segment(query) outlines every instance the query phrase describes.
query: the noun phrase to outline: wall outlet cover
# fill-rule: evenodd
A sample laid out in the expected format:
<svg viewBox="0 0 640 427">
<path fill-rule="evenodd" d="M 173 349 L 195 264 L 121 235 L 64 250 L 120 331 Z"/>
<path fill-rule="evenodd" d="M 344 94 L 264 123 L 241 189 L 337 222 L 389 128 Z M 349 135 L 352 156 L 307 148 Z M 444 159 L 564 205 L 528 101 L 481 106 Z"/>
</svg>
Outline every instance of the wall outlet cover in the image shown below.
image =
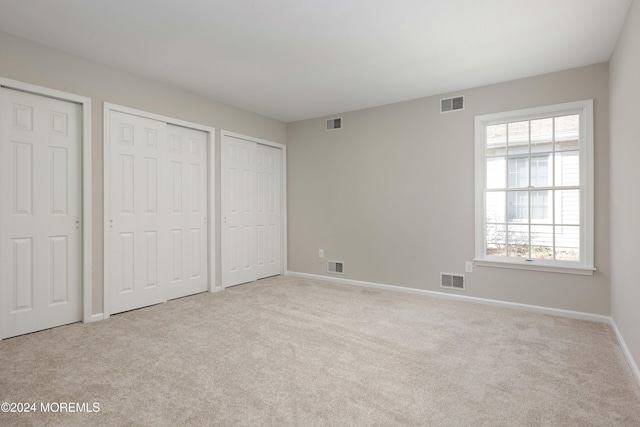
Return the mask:
<svg viewBox="0 0 640 427">
<path fill-rule="evenodd" d="M 473 271 L 473 261 L 468 261 L 466 262 L 465 263 L 465 272 L 468 273 L 472 273 Z"/>
</svg>

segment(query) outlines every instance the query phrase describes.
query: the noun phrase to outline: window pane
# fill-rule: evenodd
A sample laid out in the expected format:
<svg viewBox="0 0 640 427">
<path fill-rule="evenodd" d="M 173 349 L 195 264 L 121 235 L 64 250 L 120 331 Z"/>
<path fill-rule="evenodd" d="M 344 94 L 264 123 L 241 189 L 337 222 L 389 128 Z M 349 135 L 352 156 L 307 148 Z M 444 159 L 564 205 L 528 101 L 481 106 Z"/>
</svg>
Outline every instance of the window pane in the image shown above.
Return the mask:
<svg viewBox="0 0 640 427">
<path fill-rule="evenodd" d="M 561 152 L 555 154 L 555 164 L 556 186 L 578 186 L 580 183 L 580 176 L 579 151 L 573 151 L 571 152 Z"/>
<path fill-rule="evenodd" d="M 527 154 L 529 153 L 529 123 L 527 120 L 522 122 L 508 123 L 508 138 L 509 156 Z"/>
<path fill-rule="evenodd" d="M 536 187 L 549 187 L 553 185 L 552 180 L 552 168 L 550 164 L 551 162 L 551 154 L 546 154 L 544 155 L 540 155 L 532 156 L 531 161 L 531 186 Z"/>
<path fill-rule="evenodd" d="M 508 257 L 514 262 L 539 260 L 543 265 L 552 264 L 557 260 L 558 266 L 569 260 L 580 262 L 580 254 L 586 244 L 593 246 L 591 241 L 584 242 L 585 235 L 583 227 L 592 227 L 584 221 L 591 218 L 591 206 L 586 206 L 589 178 L 593 172 L 585 162 L 592 153 L 592 138 L 587 138 L 590 134 L 591 124 L 583 113 L 590 110 L 590 103 L 584 102 L 565 107 L 560 105 L 522 111 L 478 116 L 484 119 L 475 123 L 486 123 L 475 142 L 484 158 L 478 167 L 485 169 L 484 184 L 484 192 L 478 195 L 483 198 L 484 211 L 475 213 L 484 217 L 477 220 L 483 222 L 485 248 L 484 253 L 479 249 L 478 257 L 487 256 L 491 258 Z"/>
<path fill-rule="evenodd" d="M 486 156 L 506 155 L 507 137 L 507 128 L 506 124 L 499 124 L 501 125 L 487 126 L 486 131 Z"/>
<path fill-rule="evenodd" d="M 502 157 L 498 157 L 496 158 L 487 158 L 486 164 L 487 182 L 487 189 L 502 188 L 506 188 L 506 158 Z"/>
<path fill-rule="evenodd" d="M 552 224 L 552 190 L 546 190 L 544 191 L 531 191 L 530 195 L 531 223 L 538 224 Z"/>
<path fill-rule="evenodd" d="M 580 261 L 580 227 L 574 226 L 556 226 L 555 230 L 556 248 L 556 260 L 576 261 Z"/>
<path fill-rule="evenodd" d="M 532 120 L 531 123 L 531 149 L 532 153 L 549 152 L 553 151 L 553 118 L 546 118 L 548 119 Z"/>
<path fill-rule="evenodd" d="M 555 223 L 561 225 L 580 225 L 580 190 L 555 190 Z"/>
<path fill-rule="evenodd" d="M 508 188 L 525 188 L 529 186 L 529 159 L 525 157 L 518 158 L 508 158 Z"/>
<path fill-rule="evenodd" d="M 529 258 L 529 244 L 528 225 L 521 226 L 511 225 L 508 228 L 508 256 L 513 257 L 518 257 Z"/>
<path fill-rule="evenodd" d="M 486 223 L 505 223 L 506 205 L 506 192 L 486 192 Z"/>
<path fill-rule="evenodd" d="M 518 192 L 508 192 L 507 202 L 508 206 L 508 223 L 529 223 L 528 206 L 528 200 L 529 196 L 527 191 L 520 191 Z"/>
<path fill-rule="evenodd" d="M 496 225 L 488 225 L 486 228 L 487 232 L 486 237 L 486 255 L 502 256 L 506 256 L 506 224 L 498 224 Z"/>
<path fill-rule="evenodd" d="M 570 115 L 572 116 L 556 117 L 555 120 L 555 131 L 556 151 L 573 150 L 579 149 L 579 115 Z"/>
<path fill-rule="evenodd" d="M 553 259 L 553 226 L 531 226 L 531 258 L 538 259 Z"/>
</svg>

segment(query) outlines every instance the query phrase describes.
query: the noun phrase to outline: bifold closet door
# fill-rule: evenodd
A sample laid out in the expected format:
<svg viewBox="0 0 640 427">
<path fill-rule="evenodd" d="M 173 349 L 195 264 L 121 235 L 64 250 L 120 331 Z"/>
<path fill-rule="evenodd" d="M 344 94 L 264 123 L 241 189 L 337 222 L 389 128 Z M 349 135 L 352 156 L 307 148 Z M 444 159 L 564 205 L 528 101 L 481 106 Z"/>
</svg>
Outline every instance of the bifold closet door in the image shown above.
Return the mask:
<svg viewBox="0 0 640 427">
<path fill-rule="evenodd" d="M 169 253 L 169 281 L 167 291 L 167 299 L 172 299 L 207 291 L 208 287 L 208 264 L 207 260 L 208 222 L 207 218 L 208 200 L 207 196 L 208 156 L 207 134 L 201 131 L 173 125 L 168 125 L 169 144 L 168 185 L 169 200 L 168 209 Z"/>
<path fill-rule="evenodd" d="M 167 177 L 168 153 L 166 140 L 167 128 L 166 123 L 111 110 L 109 121 L 109 201 L 110 218 L 107 224 L 109 228 L 109 307 L 112 314 L 163 302 L 167 299 L 163 287 L 168 281 L 169 250 L 166 242 L 169 237 L 165 219 L 168 205 Z"/>
<path fill-rule="evenodd" d="M 10 89 L 0 88 L 0 286 L 2 309 L 2 339 L 83 320 L 81 278 L 82 266 L 81 131 L 81 105 Z"/>
<path fill-rule="evenodd" d="M 282 273 L 282 227 L 281 222 L 282 150 L 240 138 L 225 136 L 222 143 L 222 249 L 221 257 L 223 286 L 231 286 Z"/>
</svg>

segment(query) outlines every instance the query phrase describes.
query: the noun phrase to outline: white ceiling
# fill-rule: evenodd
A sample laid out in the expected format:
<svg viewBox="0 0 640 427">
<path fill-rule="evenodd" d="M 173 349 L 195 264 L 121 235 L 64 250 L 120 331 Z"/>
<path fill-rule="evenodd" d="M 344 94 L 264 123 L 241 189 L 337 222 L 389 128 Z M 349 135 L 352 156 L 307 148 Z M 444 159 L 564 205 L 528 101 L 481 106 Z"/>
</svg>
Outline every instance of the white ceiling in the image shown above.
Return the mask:
<svg viewBox="0 0 640 427">
<path fill-rule="evenodd" d="M 225 0 L 0 0 L 0 30 L 161 81 L 179 86 L 241 108 L 287 122 L 397 102 L 607 61 L 611 55 L 631 0 Z"/>
</svg>

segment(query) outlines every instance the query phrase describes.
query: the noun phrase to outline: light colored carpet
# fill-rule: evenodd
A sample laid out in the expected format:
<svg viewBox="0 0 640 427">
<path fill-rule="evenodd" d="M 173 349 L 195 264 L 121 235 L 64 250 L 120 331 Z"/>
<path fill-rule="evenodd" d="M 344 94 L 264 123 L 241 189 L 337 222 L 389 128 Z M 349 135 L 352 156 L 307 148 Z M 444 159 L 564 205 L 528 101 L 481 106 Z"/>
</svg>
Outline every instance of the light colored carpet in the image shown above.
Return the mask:
<svg viewBox="0 0 640 427">
<path fill-rule="evenodd" d="M 0 425 L 342 425 L 511 426 L 640 426 L 640 392 L 609 325 L 567 319 L 483 305 L 339 285 L 290 277 L 278 277 L 236 287 L 217 294 L 202 294 L 118 315 L 94 324 L 74 324 L 0 342 L 0 402 L 98 402 L 99 413 L 0 414 Z"/>
</svg>

